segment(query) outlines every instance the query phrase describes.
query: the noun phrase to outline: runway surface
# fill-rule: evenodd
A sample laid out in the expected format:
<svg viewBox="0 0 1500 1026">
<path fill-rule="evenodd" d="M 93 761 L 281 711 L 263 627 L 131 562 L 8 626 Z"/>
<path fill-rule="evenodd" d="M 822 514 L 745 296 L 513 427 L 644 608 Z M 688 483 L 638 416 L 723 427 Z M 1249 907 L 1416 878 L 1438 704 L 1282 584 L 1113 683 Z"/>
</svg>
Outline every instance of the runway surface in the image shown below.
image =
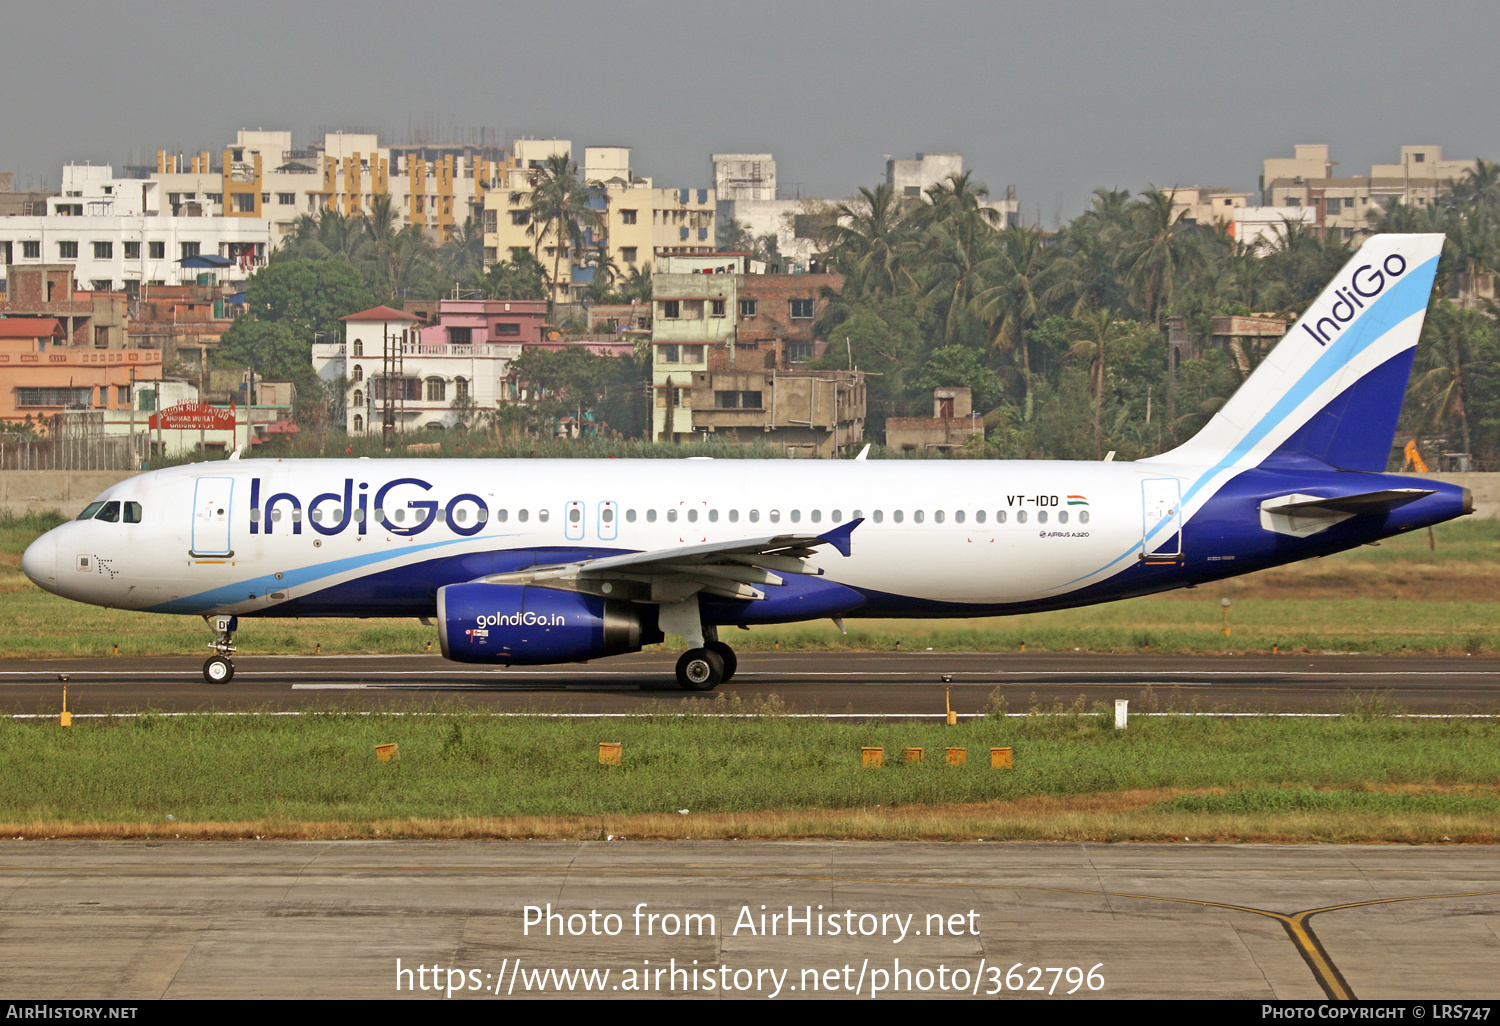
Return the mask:
<svg viewBox="0 0 1500 1026">
<path fill-rule="evenodd" d="M 443 997 L 442 985 L 460 985 L 456 997 L 510 998 L 592 993 L 608 996 L 869 997 L 877 985 L 889 996 L 1067 998 L 1180 997 L 1253 999 L 1394 998 L 1476 999 L 1494 995 L 1500 934 L 1500 848 L 1467 848 L 828 843 L 298 842 L 168 843 L 0 841 L 0 990 L 10 998 Z M 558 976 L 573 969 L 608 971 L 608 976 Z"/>
<path fill-rule="evenodd" d="M 954 708 L 965 715 L 982 713 L 997 688 L 1013 713 L 1038 705 L 1130 699 L 1134 713 L 1150 708 L 1208 711 L 1338 712 L 1354 701 L 1389 701 L 1412 713 L 1500 712 L 1500 658 L 1460 658 L 1270 655 L 1201 657 L 1140 654 L 835 653 L 743 653 L 736 678 L 709 694 L 687 694 L 676 687 L 672 673 L 675 654 L 644 653 L 586 664 L 508 669 L 451 664 L 436 656 L 240 656 L 231 683 L 209 686 L 200 675 L 201 659 L 187 657 L 36 660 L 0 660 L 0 714 L 55 714 L 60 707 L 62 675 L 68 678 L 68 706 L 76 713 L 328 708 L 464 708 L 482 711 L 627 714 L 699 708 L 726 694 L 752 703 L 776 695 L 791 713 L 848 715 L 942 716 L 947 690 Z"/>
</svg>

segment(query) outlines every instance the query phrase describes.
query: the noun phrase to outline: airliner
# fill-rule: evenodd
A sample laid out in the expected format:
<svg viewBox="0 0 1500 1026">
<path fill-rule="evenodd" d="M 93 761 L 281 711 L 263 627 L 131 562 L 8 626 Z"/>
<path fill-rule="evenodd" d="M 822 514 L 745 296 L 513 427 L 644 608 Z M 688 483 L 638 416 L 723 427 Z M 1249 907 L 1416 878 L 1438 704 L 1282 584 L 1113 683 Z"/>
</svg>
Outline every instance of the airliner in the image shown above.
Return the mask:
<svg viewBox="0 0 1500 1026">
<path fill-rule="evenodd" d="M 1441 234 L 1371 236 L 1203 430 L 1170 452 L 1133 462 L 926 460 L 671 460 L 237 459 L 146 472 L 108 488 L 73 520 L 42 535 L 23 555 L 26 576 L 49 593 L 104 607 L 203 617 L 214 633 L 203 677 L 218 684 L 233 677 L 234 634 L 242 617 L 413 617 L 435 626 L 446 659 L 513 666 L 576 662 L 640 650 L 674 633 L 688 644 L 675 669 L 681 688 L 706 691 L 733 677 L 738 660 L 721 632 L 732 627 L 826 619 L 990 616 L 1067 608 L 1182 588 L 1348 549 L 1473 512 L 1469 490 L 1439 481 L 1384 474 L 1442 246 Z"/>
</svg>

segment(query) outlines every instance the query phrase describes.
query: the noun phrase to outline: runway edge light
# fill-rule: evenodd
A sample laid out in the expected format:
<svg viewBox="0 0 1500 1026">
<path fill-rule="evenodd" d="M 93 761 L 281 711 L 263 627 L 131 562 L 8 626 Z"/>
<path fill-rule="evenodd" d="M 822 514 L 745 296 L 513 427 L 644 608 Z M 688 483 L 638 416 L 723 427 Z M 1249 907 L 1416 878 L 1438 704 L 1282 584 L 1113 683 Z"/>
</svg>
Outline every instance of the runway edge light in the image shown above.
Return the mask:
<svg viewBox="0 0 1500 1026">
<path fill-rule="evenodd" d="M 60 726 L 65 727 L 70 727 L 72 722 L 72 714 L 68 710 L 66 704 L 66 687 L 63 687 L 62 708 L 59 720 Z"/>
</svg>

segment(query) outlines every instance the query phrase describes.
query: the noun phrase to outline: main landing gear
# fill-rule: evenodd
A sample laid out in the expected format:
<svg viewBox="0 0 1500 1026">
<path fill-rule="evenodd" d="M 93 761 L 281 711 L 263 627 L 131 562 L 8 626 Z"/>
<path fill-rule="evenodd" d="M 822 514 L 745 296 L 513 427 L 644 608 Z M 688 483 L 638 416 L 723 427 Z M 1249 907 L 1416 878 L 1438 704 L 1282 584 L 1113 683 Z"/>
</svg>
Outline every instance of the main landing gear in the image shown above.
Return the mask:
<svg viewBox="0 0 1500 1026">
<path fill-rule="evenodd" d="M 202 671 L 206 681 L 211 684 L 224 684 L 229 682 L 234 674 L 234 665 L 229 656 L 237 650 L 232 640 L 238 625 L 236 616 L 217 616 L 211 620 L 216 639 L 209 645 L 216 652 L 203 665 Z M 211 618 L 205 617 L 206 622 Z"/>
<path fill-rule="evenodd" d="M 688 650 L 680 657 L 676 666 L 676 674 L 679 684 L 685 691 L 707 691 L 732 678 L 737 668 L 737 657 L 730 647 L 717 639 L 716 628 L 705 626 L 703 630 L 705 639 L 703 647 Z"/>
</svg>

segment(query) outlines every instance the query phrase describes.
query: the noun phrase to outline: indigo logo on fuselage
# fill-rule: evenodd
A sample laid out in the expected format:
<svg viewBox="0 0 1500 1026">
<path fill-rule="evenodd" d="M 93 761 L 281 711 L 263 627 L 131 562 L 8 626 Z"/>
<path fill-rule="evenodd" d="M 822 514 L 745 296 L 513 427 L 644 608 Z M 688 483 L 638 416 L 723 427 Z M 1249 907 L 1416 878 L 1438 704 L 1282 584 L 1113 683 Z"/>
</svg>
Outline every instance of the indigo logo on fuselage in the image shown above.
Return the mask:
<svg viewBox="0 0 1500 1026">
<path fill-rule="evenodd" d="M 1336 299 L 1326 314 L 1317 318 L 1311 326 L 1304 321 L 1303 328 L 1322 346 L 1328 345 L 1366 306 L 1365 301 L 1377 297 L 1390 282 L 1400 277 L 1408 267 L 1405 260 L 1398 252 L 1386 256 L 1378 269 L 1372 264 L 1365 264 L 1354 271 L 1349 282 L 1332 289 Z"/>
<path fill-rule="evenodd" d="M 423 497 L 434 486 L 420 479 L 408 477 L 393 479 L 374 489 L 371 505 L 369 483 L 356 484 L 351 477 L 343 480 L 341 490 L 317 494 L 307 503 L 291 492 L 278 492 L 261 503 L 262 480 L 258 477 L 250 479 L 250 533 L 271 535 L 284 507 L 290 514 L 291 534 L 302 535 L 305 507 L 306 521 L 316 533 L 327 536 L 342 534 L 353 523 L 358 535 L 366 535 L 370 530 L 408 537 L 420 534 L 441 521 L 454 533 L 468 537 L 479 533 L 488 521 L 489 509 L 483 499 L 472 493 L 459 493 L 445 503 Z"/>
</svg>

